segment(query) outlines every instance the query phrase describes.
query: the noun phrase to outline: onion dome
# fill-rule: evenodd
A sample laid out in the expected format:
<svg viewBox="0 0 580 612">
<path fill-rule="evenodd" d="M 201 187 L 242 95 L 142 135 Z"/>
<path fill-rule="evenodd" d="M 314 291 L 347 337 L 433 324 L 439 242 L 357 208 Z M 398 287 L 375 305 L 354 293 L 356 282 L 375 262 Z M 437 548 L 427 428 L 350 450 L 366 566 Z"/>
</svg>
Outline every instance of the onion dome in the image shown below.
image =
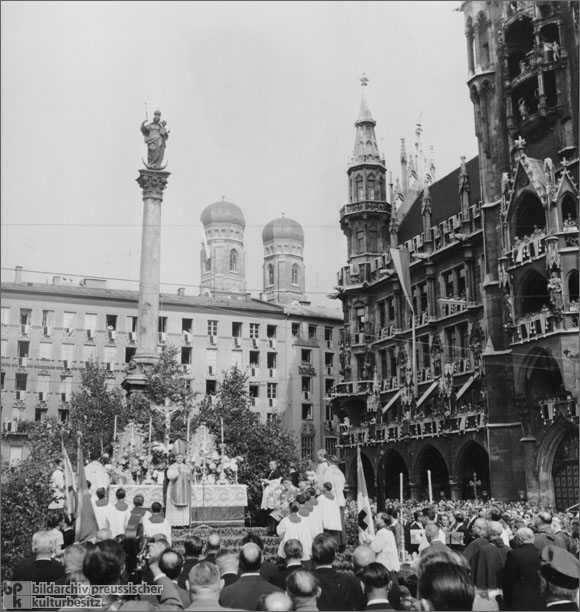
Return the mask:
<svg viewBox="0 0 580 612">
<path fill-rule="evenodd" d="M 203 225 L 205 226 L 216 223 L 238 225 L 245 229 L 245 220 L 242 210 L 235 204 L 221 200 L 223 201 L 216 202 L 206 207 L 201 214 L 200 219 Z"/>
<path fill-rule="evenodd" d="M 291 219 L 285 217 L 281 217 L 268 223 L 264 228 L 262 234 L 263 243 L 269 242 L 273 240 L 293 240 L 304 244 L 304 232 L 301 225 L 297 222 Z"/>
</svg>

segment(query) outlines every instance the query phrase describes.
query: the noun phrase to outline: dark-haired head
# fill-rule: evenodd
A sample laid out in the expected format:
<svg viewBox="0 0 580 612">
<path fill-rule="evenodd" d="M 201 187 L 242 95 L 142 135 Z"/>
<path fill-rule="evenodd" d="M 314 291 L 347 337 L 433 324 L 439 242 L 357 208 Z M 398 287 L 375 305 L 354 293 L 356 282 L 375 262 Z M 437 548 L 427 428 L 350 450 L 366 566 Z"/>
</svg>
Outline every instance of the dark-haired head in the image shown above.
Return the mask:
<svg viewBox="0 0 580 612">
<path fill-rule="evenodd" d="M 86 552 L 83 563 L 83 573 L 91 584 L 104 585 L 120 584 L 124 579 L 125 563 L 126 555 L 119 543 L 114 540 L 104 540 L 93 545 L 89 545 Z"/>
<path fill-rule="evenodd" d="M 467 569 L 457 564 L 446 562 L 436 562 L 428 565 L 421 574 L 418 581 L 417 594 L 424 610 L 451 611 L 458 611 L 471 610 L 475 594 L 475 587 Z"/>
<path fill-rule="evenodd" d="M 321 533 L 314 538 L 312 546 L 312 557 L 316 565 L 331 565 L 334 561 L 338 547 L 336 539 L 332 536 L 325 533 Z"/>
</svg>

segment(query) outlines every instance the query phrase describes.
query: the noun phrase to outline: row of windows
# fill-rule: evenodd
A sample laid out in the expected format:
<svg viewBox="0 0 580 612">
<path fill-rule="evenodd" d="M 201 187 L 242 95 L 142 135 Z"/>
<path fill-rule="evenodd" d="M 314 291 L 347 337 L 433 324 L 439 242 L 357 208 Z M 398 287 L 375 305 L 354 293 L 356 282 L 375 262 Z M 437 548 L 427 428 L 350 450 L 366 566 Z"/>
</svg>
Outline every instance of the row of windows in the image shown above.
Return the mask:
<svg viewBox="0 0 580 612">
<path fill-rule="evenodd" d="M 299 284 L 299 267 L 297 264 L 293 264 L 291 271 L 291 284 Z M 273 264 L 269 264 L 267 268 L 267 276 L 268 274 L 267 283 L 269 285 L 273 285 L 275 281 L 275 272 Z"/>
<path fill-rule="evenodd" d="M 468 323 L 452 326 L 444 329 L 444 345 L 438 351 L 428 335 L 418 337 L 416 344 L 416 358 L 418 370 L 435 367 L 440 374 L 442 358 L 445 362 L 451 363 L 460 360 L 469 358 L 470 354 Z M 378 351 L 381 368 L 381 373 L 383 380 L 397 375 L 400 363 L 398 348 L 393 347 Z"/>
</svg>

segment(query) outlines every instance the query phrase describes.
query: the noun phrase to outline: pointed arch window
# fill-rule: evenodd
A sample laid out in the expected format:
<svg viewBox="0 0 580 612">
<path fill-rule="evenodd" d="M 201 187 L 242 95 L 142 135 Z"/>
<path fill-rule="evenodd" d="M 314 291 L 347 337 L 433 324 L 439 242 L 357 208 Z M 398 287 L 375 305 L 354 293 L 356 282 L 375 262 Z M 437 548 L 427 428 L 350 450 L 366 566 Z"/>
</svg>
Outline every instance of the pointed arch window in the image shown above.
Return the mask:
<svg viewBox="0 0 580 612">
<path fill-rule="evenodd" d="M 267 269 L 268 279 L 268 285 L 273 285 L 274 283 L 274 268 L 272 264 L 269 264 Z"/>
<path fill-rule="evenodd" d="M 232 249 L 230 252 L 230 271 L 234 272 L 238 272 L 238 253 L 236 249 Z"/>
<path fill-rule="evenodd" d="M 375 200 L 375 181 L 374 177 L 370 176 L 367 180 L 367 199 L 370 200 Z"/>
<path fill-rule="evenodd" d="M 364 200 L 364 188 L 363 179 L 360 175 L 356 180 L 356 185 L 357 201 L 359 201 Z"/>
<path fill-rule="evenodd" d="M 292 266 L 291 275 L 291 280 L 292 284 L 298 284 L 298 266 L 299 265 L 295 264 Z"/>
</svg>

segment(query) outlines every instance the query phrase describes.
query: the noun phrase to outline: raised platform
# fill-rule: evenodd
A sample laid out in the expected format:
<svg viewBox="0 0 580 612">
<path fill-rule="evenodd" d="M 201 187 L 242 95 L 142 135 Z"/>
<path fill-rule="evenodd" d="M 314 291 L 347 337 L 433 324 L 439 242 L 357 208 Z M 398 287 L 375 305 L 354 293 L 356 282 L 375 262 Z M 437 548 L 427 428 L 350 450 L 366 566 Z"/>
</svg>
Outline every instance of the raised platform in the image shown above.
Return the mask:
<svg viewBox="0 0 580 612">
<path fill-rule="evenodd" d="M 247 485 L 236 484 L 228 485 L 211 485 L 192 485 L 191 490 L 191 525 L 198 525 L 205 524 L 211 526 L 243 526 L 245 519 L 245 510 L 247 506 Z M 145 499 L 143 506 L 149 510 L 153 502 L 158 502 L 165 506 L 163 498 L 163 485 L 112 485 L 110 488 L 109 499 L 114 499 L 116 490 L 122 487 L 126 492 L 126 499 L 130 504 L 136 495 L 142 495 Z"/>
</svg>

